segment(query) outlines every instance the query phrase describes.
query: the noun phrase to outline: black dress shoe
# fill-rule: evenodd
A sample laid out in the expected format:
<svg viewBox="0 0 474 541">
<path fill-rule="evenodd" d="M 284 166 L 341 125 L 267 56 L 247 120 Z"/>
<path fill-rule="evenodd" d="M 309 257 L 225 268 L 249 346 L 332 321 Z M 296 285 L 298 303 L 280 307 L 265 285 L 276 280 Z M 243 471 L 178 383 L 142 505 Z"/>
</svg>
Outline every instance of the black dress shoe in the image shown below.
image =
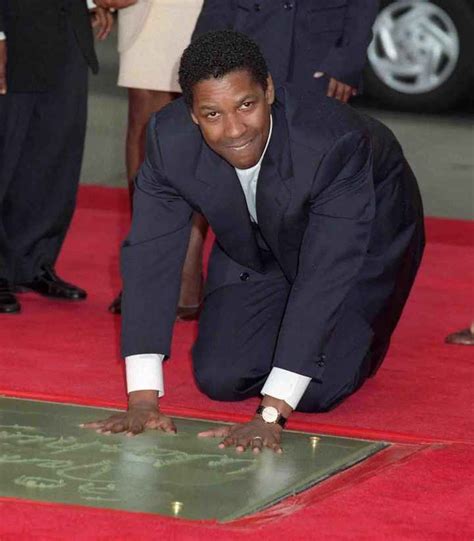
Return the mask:
<svg viewBox="0 0 474 541">
<path fill-rule="evenodd" d="M 65 300 L 74 301 L 84 300 L 87 296 L 86 291 L 72 284 L 66 282 L 59 278 L 51 266 L 44 266 L 42 269 L 42 273 L 35 278 L 32 282 L 28 283 L 19 284 L 18 291 L 32 291 L 47 297 Z"/>
<path fill-rule="evenodd" d="M 109 312 L 120 315 L 121 314 L 121 310 L 122 292 L 120 292 L 116 298 L 111 303 L 108 308 Z"/>
<path fill-rule="evenodd" d="M 8 282 L 8 281 L 0 277 L 0 313 L 16 313 L 20 312 L 21 308 L 20 304 L 17 299 L 13 292 L 12 286 Z"/>
</svg>

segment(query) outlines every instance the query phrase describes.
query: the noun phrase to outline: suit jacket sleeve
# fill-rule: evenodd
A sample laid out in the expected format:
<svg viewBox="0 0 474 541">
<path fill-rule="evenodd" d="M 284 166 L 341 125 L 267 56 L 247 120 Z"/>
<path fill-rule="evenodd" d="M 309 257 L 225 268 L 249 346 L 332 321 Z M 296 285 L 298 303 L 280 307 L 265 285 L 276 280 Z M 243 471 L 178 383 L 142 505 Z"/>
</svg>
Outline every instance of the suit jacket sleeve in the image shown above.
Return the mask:
<svg viewBox="0 0 474 541">
<path fill-rule="evenodd" d="M 226 29 L 232 29 L 234 24 L 235 8 L 233 0 L 204 0 L 202 9 L 197 21 L 192 38 L 192 41 L 205 32 Z"/>
<path fill-rule="evenodd" d="M 326 155 L 319 166 L 313 186 L 324 186 L 312 198 L 307 227 L 303 238 L 297 275 L 292 287 L 282 323 L 274 358 L 274 366 L 293 371 L 322 381 L 325 366 L 332 360 L 326 358 L 326 345 L 337 322 L 341 307 L 356 279 L 365 257 L 374 215 L 374 198 L 372 178 L 372 154 L 370 142 L 365 134 L 358 132 L 351 132 L 340 139 Z"/>
<path fill-rule="evenodd" d="M 328 75 L 354 87 L 359 86 L 361 74 L 366 61 L 367 49 L 372 38 L 372 26 L 378 11 L 378 0 L 349 0 L 345 19 L 343 36 L 339 45 L 333 48 L 320 66 L 318 66 L 318 70 L 324 72 Z"/>
<path fill-rule="evenodd" d="M 170 346 L 177 305 L 181 279 L 181 273 L 187 248 L 191 227 L 192 209 L 167 179 L 162 160 L 157 132 L 157 119 L 154 115 L 148 127 L 146 157 L 137 177 L 134 195 L 134 210 L 131 229 L 121 251 L 121 266 L 123 282 L 122 317 L 122 352 L 124 357 L 135 354 L 154 353 L 170 354 Z"/>
</svg>

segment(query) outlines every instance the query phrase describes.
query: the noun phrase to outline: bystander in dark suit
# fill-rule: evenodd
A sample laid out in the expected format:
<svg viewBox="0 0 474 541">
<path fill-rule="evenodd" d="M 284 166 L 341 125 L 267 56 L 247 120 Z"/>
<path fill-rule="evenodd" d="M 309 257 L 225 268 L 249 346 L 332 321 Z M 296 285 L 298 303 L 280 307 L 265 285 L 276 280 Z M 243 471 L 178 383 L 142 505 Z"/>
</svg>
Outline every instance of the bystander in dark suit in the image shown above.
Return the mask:
<svg viewBox="0 0 474 541">
<path fill-rule="evenodd" d="M 366 52 L 372 36 L 372 26 L 378 10 L 378 0 L 205 0 L 195 30 L 194 37 L 211 30 L 232 29 L 246 34 L 258 44 L 266 60 L 276 86 L 289 82 L 297 86 L 325 92 L 330 96 L 347 102 L 360 86 L 362 70 L 366 61 Z"/>
<path fill-rule="evenodd" d="M 54 267 L 74 211 L 84 145 L 87 112 L 88 68 L 97 73 L 98 63 L 94 48 L 90 14 L 85 0 L 0 0 L 0 174 L 0 313 L 12 313 L 20 311 L 20 305 L 14 291 L 31 290 L 46 296 L 68 300 L 80 300 L 86 297 L 85 291 L 60 279 L 55 272 Z M 111 17 L 104 10 L 95 10 L 95 21 L 99 26 L 98 36 L 103 39 L 110 29 Z"/>
</svg>

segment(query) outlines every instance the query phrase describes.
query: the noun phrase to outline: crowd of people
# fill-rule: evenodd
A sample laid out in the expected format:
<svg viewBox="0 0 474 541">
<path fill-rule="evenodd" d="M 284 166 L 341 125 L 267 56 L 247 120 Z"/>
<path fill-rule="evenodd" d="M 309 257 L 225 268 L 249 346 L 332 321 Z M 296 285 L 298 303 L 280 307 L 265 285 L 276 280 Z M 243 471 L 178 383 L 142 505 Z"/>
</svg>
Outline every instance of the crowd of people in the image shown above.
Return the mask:
<svg viewBox="0 0 474 541">
<path fill-rule="evenodd" d="M 347 105 L 361 90 L 361 76 L 378 6 L 377 0 L 318 1 L 314 0 L 92 0 L 4 0 L 0 5 L 0 314 L 20 313 L 19 292 L 27 290 L 46 296 L 74 302 L 86 300 L 87 291 L 58 277 L 54 268 L 73 214 L 80 173 L 87 120 L 88 70 L 99 71 L 92 36 L 105 40 L 118 13 L 120 66 L 118 84 L 128 89 L 128 123 L 125 158 L 133 227 L 123 247 L 124 292 L 111 302 L 110 312 L 123 314 L 123 350 L 126 361 L 130 409 L 125 415 L 95 426 L 104 431 L 141 431 L 147 426 L 173 427 L 171 421 L 159 415 L 155 398 L 163 394 L 161 363 L 168 354 L 173 320 L 200 318 L 200 329 L 193 355 L 195 378 L 202 391 L 219 400 L 233 400 L 264 394 L 259 414 L 267 423 L 224 435 L 227 443 L 259 448 L 263 440 L 278 448 L 278 437 L 266 425 L 282 425 L 293 409 L 319 412 L 334 406 L 361 386 L 380 366 L 414 279 L 423 252 L 423 217 L 416 181 L 391 132 Z M 216 235 L 204 300 L 202 252 L 209 221 Z M 474 343 L 472 327 L 449 339 L 453 343 Z M 285 199 L 285 188 L 271 180 L 281 176 L 282 186 L 288 178 L 295 178 L 291 201 Z M 308 156 L 295 142 L 304 135 L 314 154 Z M 182 137 L 180 156 L 174 157 L 170 140 Z M 353 361 L 343 364 L 337 360 L 349 355 L 340 344 L 349 344 Z M 390 262 L 388 274 L 374 272 L 380 262 Z M 213 186 L 215 209 L 203 196 Z M 388 204 L 383 195 L 388 185 L 396 192 Z M 309 174 L 319 188 L 302 181 Z M 237 359 L 227 351 L 234 342 Z M 276 421 L 266 419 L 277 410 Z"/>
</svg>

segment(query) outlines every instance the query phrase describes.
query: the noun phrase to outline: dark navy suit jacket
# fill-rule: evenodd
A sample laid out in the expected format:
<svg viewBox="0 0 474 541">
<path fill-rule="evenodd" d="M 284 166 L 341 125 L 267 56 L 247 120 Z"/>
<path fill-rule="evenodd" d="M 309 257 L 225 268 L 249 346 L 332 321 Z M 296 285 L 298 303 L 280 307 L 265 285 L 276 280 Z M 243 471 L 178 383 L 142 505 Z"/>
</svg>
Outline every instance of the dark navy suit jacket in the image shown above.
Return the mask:
<svg viewBox="0 0 474 541">
<path fill-rule="evenodd" d="M 6 34 L 8 51 L 7 76 L 8 92 L 36 92 L 49 90 L 56 84 L 63 65 L 68 36 L 66 25 L 66 18 L 72 25 L 82 52 L 93 73 L 98 72 L 98 63 L 94 48 L 93 35 L 86 0 L 0 0 L 0 30 Z"/>
<path fill-rule="evenodd" d="M 379 0 L 205 0 L 193 37 L 212 30 L 231 29 L 244 33 L 253 39 L 259 46 L 269 66 L 269 70 L 278 86 L 288 82 L 300 86 L 315 87 L 323 82 L 312 77 L 317 70 L 323 72 L 354 87 L 358 86 L 372 34 L 371 28 L 377 13 Z"/>
<path fill-rule="evenodd" d="M 274 124 L 272 136 L 261 166 L 256 197 L 258 223 L 263 236 L 291 286 L 274 356 L 274 365 L 319 379 L 325 365 L 319 361 L 343 309 L 349 304 L 353 313 L 345 338 L 347 345 L 367 344 L 377 332 L 382 343 L 388 340 L 401 310 L 399 305 L 391 315 L 386 308 L 404 280 L 411 285 L 413 278 L 400 276 L 401 261 L 406 259 L 417 269 L 422 249 L 422 210 L 416 181 L 395 138 L 385 126 L 332 99 L 287 87 L 278 91 L 272 113 Z M 209 222 L 216 236 L 219 249 L 214 251 L 209 264 L 207 292 L 233 281 L 239 282 L 239 268 L 265 279 L 265 273 L 243 192 L 234 168 L 208 147 L 180 98 L 153 116 L 149 126 L 146 158 L 137 178 L 132 226 L 122 250 L 122 271 L 124 283 L 122 330 L 122 350 L 124 356 L 142 353 L 169 353 L 179 291 L 181 271 L 187 247 L 193 211 L 201 212 Z M 418 250 L 406 253 L 416 235 Z"/>
</svg>

